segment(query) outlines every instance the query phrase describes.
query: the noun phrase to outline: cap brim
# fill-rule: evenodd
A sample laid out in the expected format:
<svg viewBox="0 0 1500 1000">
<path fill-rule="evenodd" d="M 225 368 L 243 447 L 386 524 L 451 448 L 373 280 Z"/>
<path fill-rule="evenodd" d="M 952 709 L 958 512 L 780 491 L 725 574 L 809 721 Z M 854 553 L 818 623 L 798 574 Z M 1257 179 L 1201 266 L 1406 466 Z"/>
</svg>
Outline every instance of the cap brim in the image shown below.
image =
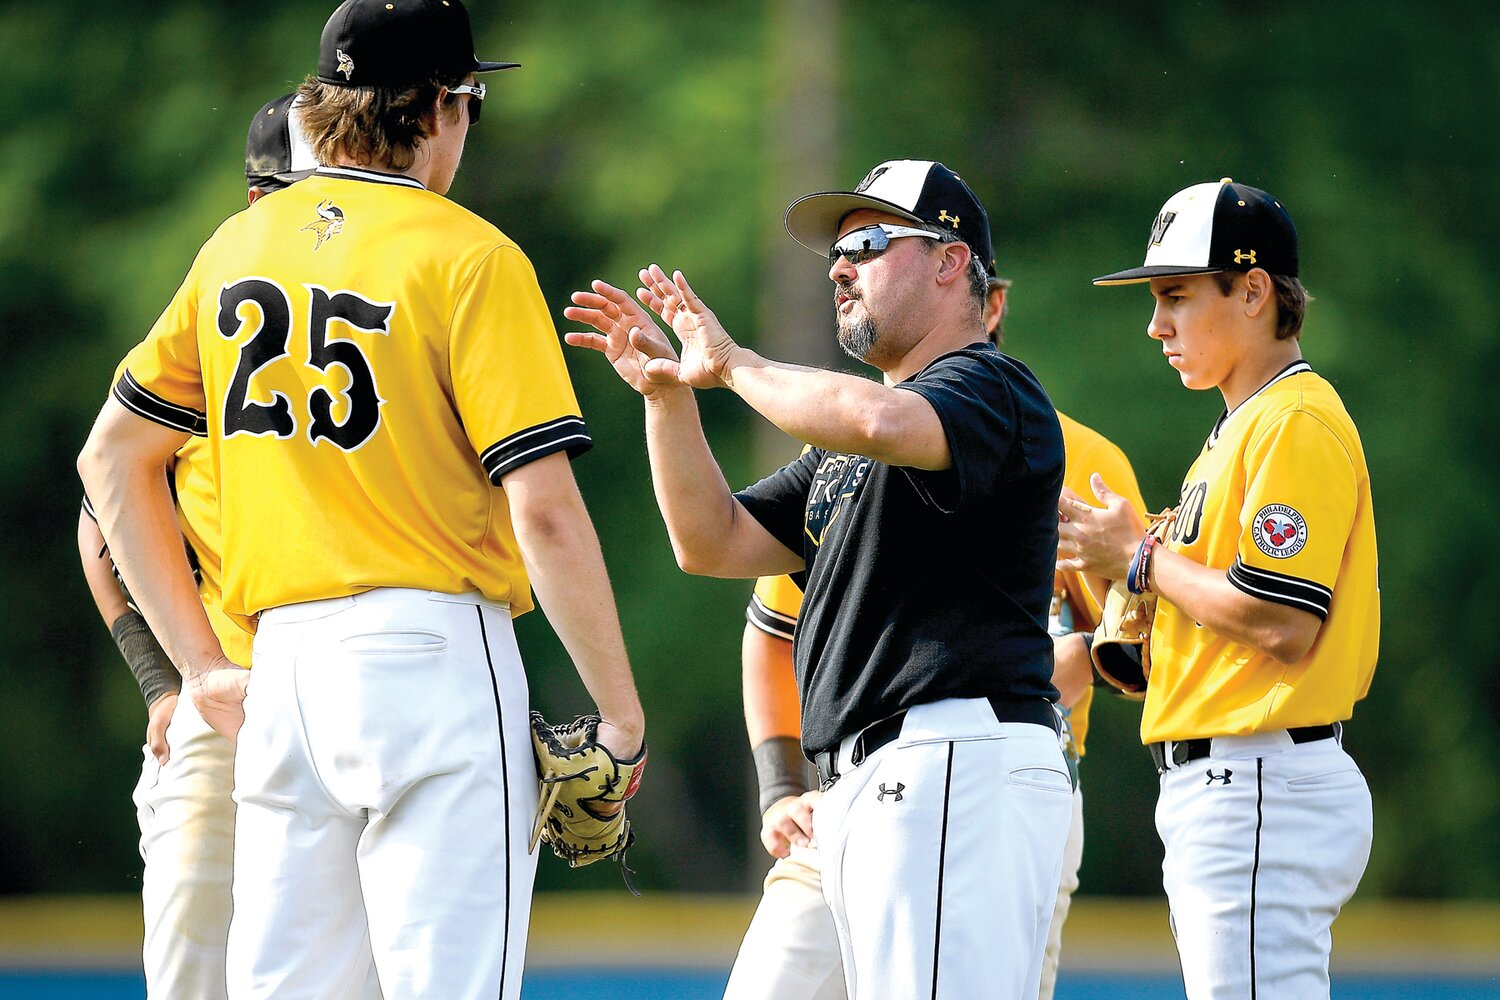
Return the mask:
<svg viewBox="0 0 1500 1000">
<path fill-rule="evenodd" d="M 1215 273 L 1224 270 L 1218 267 L 1191 267 L 1171 265 L 1160 265 L 1148 267 L 1141 267 L 1111 274 L 1092 279 L 1092 284 L 1100 286 L 1134 284 L 1148 281 L 1154 278 L 1177 275 L 1189 275 Z"/>
<path fill-rule="evenodd" d="M 809 194 L 792 203 L 787 210 L 784 221 L 788 232 L 795 241 L 821 256 L 826 256 L 829 248 L 837 237 L 840 222 L 851 212 L 862 209 L 874 210 L 894 214 L 925 228 L 930 228 L 929 224 L 906 209 L 885 200 L 851 192 L 832 191 Z"/>
<path fill-rule="evenodd" d="M 492 72 L 496 71 L 516 68 L 520 68 L 521 64 L 510 62 L 490 62 L 480 61 L 473 72 L 478 73 Z"/>
</svg>

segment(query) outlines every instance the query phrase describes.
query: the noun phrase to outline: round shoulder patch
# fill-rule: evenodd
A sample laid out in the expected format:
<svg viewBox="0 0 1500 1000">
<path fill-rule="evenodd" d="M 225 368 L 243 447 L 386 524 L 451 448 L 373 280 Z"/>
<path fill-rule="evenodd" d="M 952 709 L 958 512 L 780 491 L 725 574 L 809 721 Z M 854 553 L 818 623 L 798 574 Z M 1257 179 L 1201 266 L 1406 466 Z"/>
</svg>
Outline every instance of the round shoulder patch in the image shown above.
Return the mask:
<svg viewBox="0 0 1500 1000">
<path fill-rule="evenodd" d="M 1307 527 L 1304 517 L 1294 508 L 1279 504 L 1270 504 L 1263 507 L 1256 515 L 1251 528 L 1252 537 L 1257 547 L 1268 556 L 1279 559 L 1292 557 L 1305 546 L 1307 539 Z"/>
</svg>

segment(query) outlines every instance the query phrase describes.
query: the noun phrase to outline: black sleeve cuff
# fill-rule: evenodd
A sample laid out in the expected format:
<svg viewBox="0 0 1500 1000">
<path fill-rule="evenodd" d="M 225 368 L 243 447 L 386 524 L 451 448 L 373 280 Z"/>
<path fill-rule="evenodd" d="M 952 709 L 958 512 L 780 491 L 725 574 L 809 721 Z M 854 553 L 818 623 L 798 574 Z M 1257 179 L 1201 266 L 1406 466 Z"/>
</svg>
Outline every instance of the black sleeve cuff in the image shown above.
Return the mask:
<svg viewBox="0 0 1500 1000">
<path fill-rule="evenodd" d="M 794 636 L 794 629 L 797 621 L 796 617 L 786 615 L 768 608 L 757 595 L 753 595 L 746 612 L 747 619 L 751 625 L 768 634 L 791 641 Z"/>
<path fill-rule="evenodd" d="M 1328 587 L 1293 577 L 1247 566 L 1237 557 L 1227 575 L 1230 582 L 1237 588 L 1253 597 L 1307 611 L 1314 614 L 1322 621 L 1326 621 L 1330 610 L 1333 593 Z"/>
<path fill-rule="evenodd" d="M 479 457 L 491 482 L 498 487 L 504 475 L 516 469 L 553 453 L 565 450 L 570 458 L 576 458 L 591 448 L 593 443 L 581 416 L 565 416 L 515 433 L 486 448 Z"/>
<path fill-rule="evenodd" d="M 139 384 L 130 372 L 126 370 L 113 388 L 113 395 L 128 409 L 140 416 L 167 427 L 197 436 L 207 436 L 206 415 L 199 411 L 163 399 Z"/>
</svg>

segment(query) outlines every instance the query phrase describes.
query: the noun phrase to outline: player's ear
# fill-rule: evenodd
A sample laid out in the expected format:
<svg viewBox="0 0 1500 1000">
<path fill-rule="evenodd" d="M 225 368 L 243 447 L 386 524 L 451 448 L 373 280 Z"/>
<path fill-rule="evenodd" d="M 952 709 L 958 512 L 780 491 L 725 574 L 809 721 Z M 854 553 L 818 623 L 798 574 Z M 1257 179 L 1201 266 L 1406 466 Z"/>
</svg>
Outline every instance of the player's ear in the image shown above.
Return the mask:
<svg viewBox="0 0 1500 1000">
<path fill-rule="evenodd" d="M 965 276 L 971 255 L 968 245 L 961 242 L 938 244 L 940 258 L 937 279 L 939 285 L 946 285 Z"/>
<path fill-rule="evenodd" d="M 1244 289 L 1244 308 L 1246 316 L 1252 319 L 1261 316 L 1268 305 L 1274 304 L 1275 300 L 1274 284 L 1268 272 L 1260 268 L 1254 268 L 1245 274 Z"/>
<path fill-rule="evenodd" d="M 266 193 L 263 189 L 258 186 L 252 186 L 248 188 L 247 197 L 247 205 L 252 205 L 261 197 Z"/>
</svg>

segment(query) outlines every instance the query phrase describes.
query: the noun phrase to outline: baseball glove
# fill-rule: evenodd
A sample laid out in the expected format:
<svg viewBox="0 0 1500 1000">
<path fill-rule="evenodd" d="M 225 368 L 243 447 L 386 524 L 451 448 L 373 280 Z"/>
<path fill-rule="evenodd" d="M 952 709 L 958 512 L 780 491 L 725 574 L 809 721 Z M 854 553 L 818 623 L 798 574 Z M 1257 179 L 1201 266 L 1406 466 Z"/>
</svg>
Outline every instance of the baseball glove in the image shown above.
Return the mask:
<svg viewBox="0 0 1500 1000">
<path fill-rule="evenodd" d="M 1124 696 L 1139 700 L 1144 699 L 1150 672 L 1150 637 L 1156 605 L 1156 594 L 1132 594 L 1124 581 L 1111 582 L 1104 604 L 1100 623 L 1095 632 L 1090 651 L 1096 673 L 1101 680 Z M 1152 519 L 1148 532 L 1162 542 L 1176 515 L 1175 509 L 1167 509 Z"/>
<path fill-rule="evenodd" d="M 639 788 L 647 757 L 645 745 L 633 760 L 620 762 L 597 739 L 600 715 L 584 715 L 567 724 L 552 726 L 537 712 L 530 713 L 533 747 L 542 791 L 530 846 L 533 851 L 539 840 L 545 842 L 572 867 L 583 867 L 605 857 L 620 862 L 628 886 L 635 891 L 624 863 L 625 854 L 635 837 L 623 805 Z M 608 815 L 597 807 L 618 802 L 620 809 Z"/>
</svg>

